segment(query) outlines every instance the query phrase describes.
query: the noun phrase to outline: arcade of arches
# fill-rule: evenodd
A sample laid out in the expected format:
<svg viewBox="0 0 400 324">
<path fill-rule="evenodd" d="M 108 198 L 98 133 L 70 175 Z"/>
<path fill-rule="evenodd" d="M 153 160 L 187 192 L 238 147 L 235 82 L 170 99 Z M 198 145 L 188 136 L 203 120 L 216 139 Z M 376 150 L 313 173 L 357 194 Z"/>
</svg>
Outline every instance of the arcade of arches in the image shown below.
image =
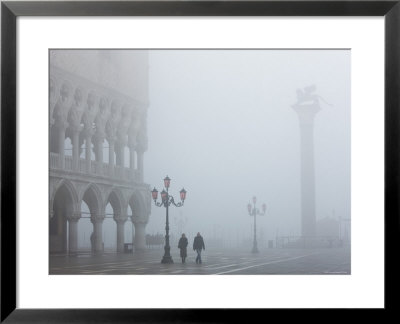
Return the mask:
<svg viewBox="0 0 400 324">
<path fill-rule="evenodd" d="M 150 186 L 143 182 L 143 154 L 147 150 L 146 105 L 132 98 L 58 68 L 50 67 L 50 130 L 49 138 L 50 149 L 49 166 L 49 244 L 50 252 L 75 253 L 79 251 L 79 234 L 84 223 L 90 220 L 91 230 L 87 238 L 90 242 L 91 252 L 100 253 L 104 252 L 103 223 L 106 218 L 111 218 L 116 224 L 116 235 L 115 250 L 123 253 L 125 240 L 125 227 L 134 228 L 134 249 L 139 250 L 145 248 L 145 229 L 150 213 Z"/>
</svg>

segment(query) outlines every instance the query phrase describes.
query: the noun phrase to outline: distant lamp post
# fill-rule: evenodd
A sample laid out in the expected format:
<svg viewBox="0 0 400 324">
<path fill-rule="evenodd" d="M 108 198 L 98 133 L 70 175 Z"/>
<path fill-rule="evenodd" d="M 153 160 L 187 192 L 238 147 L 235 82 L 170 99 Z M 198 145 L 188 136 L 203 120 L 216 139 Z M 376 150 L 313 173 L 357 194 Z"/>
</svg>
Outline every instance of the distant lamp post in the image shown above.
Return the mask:
<svg viewBox="0 0 400 324">
<path fill-rule="evenodd" d="M 160 263 L 173 263 L 170 253 L 169 236 L 169 217 L 168 213 L 169 207 L 172 204 L 177 207 L 182 207 L 186 198 L 186 190 L 182 189 L 180 192 L 180 196 L 181 202 L 175 203 L 173 196 L 169 195 L 168 191 L 170 184 L 171 179 L 167 176 L 164 180 L 164 185 L 165 189 L 162 190 L 161 195 L 161 203 L 157 202 L 158 192 L 156 188 L 151 191 L 154 202 L 157 207 L 162 207 L 163 205 L 166 209 L 166 225 L 165 246 L 164 248 L 165 252 L 163 257 Z"/>
<path fill-rule="evenodd" d="M 187 219 L 186 215 L 184 218 L 182 215 L 182 213 L 180 213 L 180 218 L 174 217 L 174 221 L 177 229 L 179 234 L 184 232 L 184 229 L 187 223 Z"/>
<path fill-rule="evenodd" d="M 253 201 L 253 205 L 252 206 L 250 202 L 247 206 L 248 208 L 248 212 L 250 216 L 254 216 L 254 235 L 253 244 L 252 253 L 257 253 L 260 251 L 258 251 L 256 235 L 256 216 L 259 215 L 265 215 L 266 209 L 266 203 L 262 204 L 262 212 L 259 211 L 256 207 L 256 197 L 254 196 L 252 200 Z"/>
</svg>

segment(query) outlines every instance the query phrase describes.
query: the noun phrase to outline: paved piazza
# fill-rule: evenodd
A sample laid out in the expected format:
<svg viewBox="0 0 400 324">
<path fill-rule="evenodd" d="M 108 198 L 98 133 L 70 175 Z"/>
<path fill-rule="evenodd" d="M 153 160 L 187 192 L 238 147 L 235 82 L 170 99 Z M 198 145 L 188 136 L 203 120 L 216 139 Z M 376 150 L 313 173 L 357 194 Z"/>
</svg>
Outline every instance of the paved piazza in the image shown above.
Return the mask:
<svg viewBox="0 0 400 324">
<path fill-rule="evenodd" d="M 232 249 L 208 249 L 202 252 L 202 264 L 195 264 L 196 253 L 188 249 L 188 257 L 184 265 L 180 261 L 178 251 L 171 251 L 171 255 L 174 260 L 174 264 L 160 264 L 164 250 L 157 248 L 138 253 L 128 254 L 106 253 L 100 256 L 95 256 L 83 253 L 76 256 L 58 255 L 51 255 L 49 274 L 110 275 L 127 275 L 131 274 L 140 275 L 222 275 L 300 274 L 319 274 L 334 275 L 351 273 L 350 248 L 302 249 L 267 249 L 255 254 L 245 250 L 240 251 Z"/>
</svg>

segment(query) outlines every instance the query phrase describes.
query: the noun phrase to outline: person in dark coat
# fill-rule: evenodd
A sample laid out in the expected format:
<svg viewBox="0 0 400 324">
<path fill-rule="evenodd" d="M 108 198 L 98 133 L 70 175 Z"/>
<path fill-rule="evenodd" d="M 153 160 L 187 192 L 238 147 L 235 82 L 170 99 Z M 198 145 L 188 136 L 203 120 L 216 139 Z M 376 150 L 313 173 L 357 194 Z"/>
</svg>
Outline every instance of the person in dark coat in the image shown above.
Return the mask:
<svg viewBox="0 0 400 324">
<path fill-rule="evenodd" d="M 201 253 L 204 248 L 205 251 L 205 247 L 203 238 L 200 234 L 199 231 L 194 239 L 193 246 L 193 250 L 197 251 L 196 264 L 198 263 L 201 264 L 202 262 L 201 257 Z"/>
<path fill-rule="evenodd" d="M 187 250 L 188 240 L 185 235 L 186 234 L 182 234 L 181 238 L 180 238 L 178 243 L 178 247 L 180 250 L 180 256 L 182 259 L 182 263 L 185 263 L 185 260 L 187 256 Z"/>
</svg>

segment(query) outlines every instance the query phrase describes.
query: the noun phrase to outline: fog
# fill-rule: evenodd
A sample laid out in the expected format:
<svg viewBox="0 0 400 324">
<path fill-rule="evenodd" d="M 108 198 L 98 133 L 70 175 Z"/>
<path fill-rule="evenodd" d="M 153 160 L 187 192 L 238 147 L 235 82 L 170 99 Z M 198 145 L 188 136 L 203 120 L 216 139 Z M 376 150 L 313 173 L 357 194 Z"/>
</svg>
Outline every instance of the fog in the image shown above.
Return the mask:
<svg viewBox="0 0 400 324">
<path fill-rule="evenodd" d="M 161 191 L 163 187 L 163 178 L 168 175 L 172 179 L 169 192 L 179 202 L 179 191 L 183 186 L 188 192 L 183 208 L 170 207 L 170 234 L 175 237 L 185 232 L 191 243 L 196 232 L 201 232 L 206 244 L 215 238 L 222 238 L 229 244 L 251 242 L 253 233 L 253 218 L 248 215 L 247 206 L 253 196 L 257 196 L 257 207 L 261 209 L 262 202 L 267 205 L 266 215 L 257 217 L 257 233 L 260 247 L 268 240 L 272 240 L 278 235 L 301 235 L 300 150 L 300 133 L 298 116 L 291 106 L 297 102 L 297 90 L 312 85 L 316 86 L 315 93 L 324 99 L 320 101 L 321 110 L 316 116 L 314 122 L 315 190 L 316 218 L 350 218 L 350 50 L 150 50 L 149 55 L 148 149 L 144 158 L 144 181 Z M 165 208 L 159 208 L 153 205 L 146 232 L 150 234 L 165 233 Z"/>
<path fill-rule="evenodd" d="M 247 205 L 256 195 L 259 210 L 264 202 L 267 206 L 266 215 L 257 217 L 257 237 L 261 248 L 278 236 L 301 236 L 300 131 L 298 115 L 292 107 L 298 100 L 297 91 L 309 86 L 315 86 L 321 109 L 314 118 L 315 209 L 317 221 L 325 218 L 350 220 L 350 118 L 351 114 L 350 99 L 350 50 L 149 50 L 148 90 L 149 104 L 147 117 L 148 149 L 144 156 L 144 182 L 162 191 L 164 176 L 172 178 L 169 193 L 179 202 L 179 191 L 184 187 L 187 191 L 187 198 L 182 208 L 170 206 L 170 232 L 173 248 L 178 237 L 185 232 L 191 242 L 198 231 L 202 234 L 206 244 L 221 239 L 225 246 L 252 245 L 254 218 L 248 215 Z M 103 240 L 105 249 L 116 249 L 116 225 L 112 218 L 113 208 L 108 203 L 103 229 Z M 159 208 L 153 204 L 146 230 L 148 234 L 165 234 L 165 207 Z M 82 248 L 89 248 L 93 227 L 90 221 L 88 208 L 83 202 L 78 245 Z M 130 221 L 125 226 L 125 243 L 131 243 L 135 231 Z M 72 155 L 71 139 L 66 139 L 65 155 Z M 108 142 L 104 142 L 103 160 L 108 164 Z M 129 165 L 129 154 L 125 153 L 125 166 Z M 346 234 L 342 231 L 341 236 L 350 234 L 347 222 Z"/>
</svg>

